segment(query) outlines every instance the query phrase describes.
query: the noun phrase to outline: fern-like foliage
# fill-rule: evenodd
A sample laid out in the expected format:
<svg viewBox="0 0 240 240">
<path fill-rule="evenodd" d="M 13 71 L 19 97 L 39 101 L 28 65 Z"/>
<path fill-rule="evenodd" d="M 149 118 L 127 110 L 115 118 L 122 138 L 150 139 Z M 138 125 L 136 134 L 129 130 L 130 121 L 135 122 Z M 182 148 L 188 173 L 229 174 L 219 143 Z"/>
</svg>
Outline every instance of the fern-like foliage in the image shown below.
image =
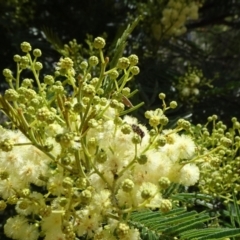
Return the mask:
<svg viewBox="0 0 240 240">
<path fill-rule="evenodd" d="M 240 228 L 232 228 L 212 227 L 209 223 L 213 220 L 211 216 L 206 212 L 188 211 L 184 208 L 177 208 L 172 210 L 167 213 L 161 213 L 157 211 L 150 211 L 136 212 L 132 213 L 129 223 L 133 226 L 138 228 L 141 232 L 141 238 L 144 240 L 168 240 L 176 238 L 184 240 L 195 239 L 199 240 L 218 239 L 223 239 L 229 237 L 235 238 L 240 236 Z"/>
</svg>

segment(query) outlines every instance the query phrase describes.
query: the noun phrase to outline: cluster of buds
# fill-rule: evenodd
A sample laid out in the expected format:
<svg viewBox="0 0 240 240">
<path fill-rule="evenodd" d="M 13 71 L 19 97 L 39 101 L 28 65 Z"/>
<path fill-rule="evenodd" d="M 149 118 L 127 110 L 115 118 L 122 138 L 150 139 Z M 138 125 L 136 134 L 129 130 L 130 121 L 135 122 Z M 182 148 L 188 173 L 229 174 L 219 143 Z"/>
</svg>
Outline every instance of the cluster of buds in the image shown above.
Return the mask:
<svg viewBox="0 0 240 240">
<path fill-rule="evenodd" d="M 240 127 L 240 123 L 236 117 L 232 118 L 232 127 L 228 128 L 222 121 L 217 121 L 217 115 L 212 115 L 214 116 L 209 117 L 206 125 L 204 126 L 198 124 L 193 131 L 194 133 L 195 141 L 201 155 L 200 157 L 197 157 L 196 161 L 201 167 L 201 177 L 198 185 L 201 192 L 203 193 L 212 195 L 219 198 L 223 198 L 227 202 L 232 199 L 232 193 L 238 194 L 240 190 L 240 183 L 239 179 L 240 169 L 239 171 L 240 163 L 239 151 L 240 145 L 240 138 L 239 133 Z M 212 122 L 212 126 L 208 126 L 211 124 Z"/>
<path fill-rule="evenodd" d="M 203 86 L 212 87 L 211 82 L 211 80 L 207 80 L 203 75 L 203 72 L 195 67 L 193 67 L 189 66 L 187 72 L 182 76 L 178 78 L 178 82 L 176 86 L 177 90 L 179 91 L 180 97 L 180 98 L 182 101 L 195 102 L 197 101 L 198 97 L 200 94 L 200 90 Z"/>
<path fill-rule="evenodd" d="M 190 123 L 184 120 L 179 121 L 175 129 L 164 130 L 168 122 L 166 111 L 178 107 L 174 100 L 168 106 L 165 101 L 166 95 L 160 92 L 159 97 L 163 103 L 163 107 L 144 113 L 153 129 L 149 130 L 135 119 L 127 114 L 140 107 L 143 103 L 133 106 L 129 99 L 134 96 L 127 84 L 139 72 L 137 56 L 133 54 L 127 57 L 120 57 L 114 66 L 107 70 L 109 60 L 104 55 L 105 40 L 99 36 L 91 43 L 100 56 L 93 55 L 78 64 L 68 57 L 61 58 L 53 75 L 46 75 L 41 79 L 39 73 L 41 64 L 37 64 L 37 58 L 41 56 L 40 50 L 33 50 L 34 60 L 31 55 L 32 48 L 30 44 L 25 42 L 21 46 L 24 56 L 13 57 L 18 65 L 16 76 L 7 68 L 2 72 L 11 87 L 0 97 L 1 107 L 17 131 L 0 128 L 0 179 L 0 208 L 5 209 L 8 204 L 15 205 L 17 215 L 8 219 L 4 227 L 5 234 L 11 238 L 20 240 L 25 239 L 36 240 L 40 235 L 46 239 L 74 239 L 81 236 L 90 239 L 140 239 L 140 231 L 130 224 L 129 220 L 132 212 L 144 208 L 155 208 L 165 213 L 172 209 L 171 199 L 163 199 L 162 194 L 173 182 L 188 186 L 193 185 L 199 180 L 199 169 L 191 160 L 196 154 L 194 141 L 187 135 L 177 133 L 189 127 Z M 36 85 L 32 79 L 22 78 L 22 70 L 26 68 L 32 70 Z M 63 81 L 59 81 L 59 75 L 64 76 Z M 38 193 L 35 189 L 40 189 Z"/>
<path fill-rule="evenodd" d="M 158 23 L 156 20 L 156 22 L 152 24 L 152 30 L 154 38 L 158 40 L 164 36 L 164 37 L 169 36 L 177 36 L 181 35 L 186 32 L 186 30 L 185 23 L 189 20 L 194 20 L 198 19 L 198 9 L 199 7 L 196 1 L 176 0 L 170 0 L 162 12 L 162 17 Z"/>
</svg>

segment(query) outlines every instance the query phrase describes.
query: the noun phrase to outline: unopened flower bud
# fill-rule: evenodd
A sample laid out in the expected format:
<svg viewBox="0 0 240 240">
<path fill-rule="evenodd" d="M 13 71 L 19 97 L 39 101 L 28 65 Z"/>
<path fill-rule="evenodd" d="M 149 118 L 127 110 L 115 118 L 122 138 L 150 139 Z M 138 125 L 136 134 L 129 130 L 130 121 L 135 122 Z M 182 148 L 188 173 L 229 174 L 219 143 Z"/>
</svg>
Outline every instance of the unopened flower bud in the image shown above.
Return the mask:
<svg viewBox="0 0 240 240">
<path fill-rule="evenodd" d="M 0 200 L 0 211 L 6 210 L 5 209 L 7 206 L 6 202 L 4 200 Z"/>
<path fill-rule="evenodd" d="M 142 138 L 137 134 L 134 134 L 133 138 L 132 136 L 132 141 L 134 144 L 138 144 L 141 143 Z"/>
<path fill-rule="evenodd" d="M 135 66 L 133 66 L 132 68 L 131 66 L 130 72 L 134 75 L 138 75 L 140 71 L 139 67 Z"/>
<path fill-rule="evenodd" d="M 164 136 L 160 136 L 157 140 L 156 142 L 158 147 L 162 147 L 165 146 L 166 142 L 167 142 L 165 137 Z"/>
<path fill-rule="evenodd" d="M 112 71 L 108 74 L 110 78 L 114 80 L 118 78 L 117 77 L 119 76 L 119 74 L 117 70 L 114 70 Z"/>
<path fill-rule="evenodd" d="M 170 107 L 171 109 L 175 109 L 177 106 L 177 102 L 175 101 L 171 101 L 170 103 Z"/>
<path fill-rule="evenodd" d="M 89 65 L 92 66 L 96 66 L 99 62 L 99 61 L 98 57 L 94 56 L 91 56 L 88 61 L 89 61 Z"/>
<path fill-rule="evenodd" d="M 164 100 L 166 96 L 164 93 L 161 93 L 157 96 L 159 96 L 159 99 Z"/>
<path fill-rule="evenodd" d="M 80 68 L 84 70 L 85 69 L 89 66 L 88 65 L 87 61 L 82 61 L 80 64 Z"/>
<path fill-rule="evenodd" d="M 123 223 L 119 223 L 119 225 L 116 230 L 117 235 L 119 238 L 120 239 L 124 238 L 128 233 L 130 228 L 129 227 L 127 224 Z"/>
<path fill-rule="evenodd" d="M 166 199 L 162 199 L 160 203 L 160 204 L 159 208 L 161 212 L 165 213 L 170 211 L 172 208 L 172 204 L 170 200 Z"/>
<path fill-rule="evenodd" d="M 45 75 L 47 76 L 44 76 L 44 82 L 45 84 L 50 85 L 54 84 L 54 80 L 53 76 L 49 75 Z"/>
<path fill-rule="evenodd" d="M 131 65 L 134 66 L 138 64 L 138 56 L 134 54 L 133 54 L 128 57 L 128 58 Z"/>
<path fill-rule="evenodd" d="M 32 49 L 30 44 L 28 42 L 25 42 L 21 43 L 21 50 L 26 53 L 30 51 L 32 50 L 30 49 Z"/>
<path fill-rule="evenodd" d="M 93 44 L 94 48 L 99 49 L 105 48 L 104 47 L 106 43 L 105 40 L 101 37 L 97 37 L 96 39 L 95 37 Z"/>
<path fill-rule="evenodd" d="M 125 57 L 122 57 L 118 59 L 118 62 L 117 67 L 121 69 L 125 69 L 128 68 L 128 67 L 130 63 L 129 59 Z"/>
<path fill-rule="evenodd" d="M 134 182 L 133 181 L 129 179 L 125 179 L 122 184 L 122 188 L 124 192 L 129 192 L 133 190 L 134 186 Z"/>
<path fill-rule="evenodd" d="M 124 134 L 130 134 L 132 131 L 132 127 L 130 125 L 126 124 L 124 124 L 121 128 L 121 132 Z"/>
<path fill-rule="evenodd" d="M 161 189 L 167 189 L 170 185 L 171 184 L 170 180 L 166 177 L 161 177 L 158 181 L 158 183 Z"/>
<path fill-rule="evenodd" d="M 33 52 L 34 57 L 40 57 L 42 54 L 41 50 L 39 49 L 34 49 Z"/>
<path fill-rule="evenodd" d="M 137 162 L 142 165 L 145 165 L 143 164 L 147 163 L 148 159 L 146 155 L 145 154 L 141 154 L 138 158 L 137 156 Z"/>
<path fill-rule="evenodd" d="M 12 150 L 14 146 L 14 141 L 11 139 L 5 139 L 1 141 L 0 144 L 0 149 L 3 151 L 8 152 Z"/>
<path fill-rule="evenodd" d="M 43 67 L 42 63 L 38 62 L 36 62 L 34 66 L 35 70 L 39 71 L 39 69 L 40 71 Z"/>
<path fill-rule="evenodd" d="M 153 196 L 153 195 L 152 191 L 146 188 L 147 189 L 143 189 L 141 193 L 141 197 L 144 199 L 148 199 Z"/>
<path fill-rule="evenodd" d="M 107 158 L 107 156 L 106 152 L 102 149 L 101 148 L 100 152 L 98 152 L 96 156 L 96 160 L 98 163 L 102 163 L 106 162 Z"/>
<path fill-rule="evenodd" d="M 73 180 L 69 177 L 65 177 L 62 182 L 62 186 L 65 188 L 69 188 L 68 189 L 72 187 L 73 185 Z"/>
<path fill-rule="evenodd" d="M 3 72 L 4 77 L 9 78 L 13 78 L 13 77 L 12 73 L 10 69 L 4 69 Z"/>
<path fill-rule="evenodd" d="M 20 62 L 21 60 L 21 56 L 16 54 L 15 56 L 14 54 L 13 60 L 16 62 Z"/>
<path fill-rule="evenodd" d="M 232 144 L 232 140 L 226 137 L 222 137 L 220 140 L 221 144 L 226 147 L 230 147 Z"/>
<path fill-rule="evenodd" d="M 87 188 L 85 191 L 84 189 L 81 193 L 81 200 L 85 203 L 90 202 L 88 201 L 92 198 L 92 194 L 91 191 L 90 192 Z"/>
</svg>

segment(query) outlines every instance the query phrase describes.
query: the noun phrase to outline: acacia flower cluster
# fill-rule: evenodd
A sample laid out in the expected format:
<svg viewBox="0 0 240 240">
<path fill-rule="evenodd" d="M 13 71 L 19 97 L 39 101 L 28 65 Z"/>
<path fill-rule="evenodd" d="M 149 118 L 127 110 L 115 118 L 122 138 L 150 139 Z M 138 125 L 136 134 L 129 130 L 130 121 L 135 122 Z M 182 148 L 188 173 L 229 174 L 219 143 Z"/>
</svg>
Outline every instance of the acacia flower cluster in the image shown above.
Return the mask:
<svg viewBox="0 0 240 240">
<path fill-rule="evenodd" d="M 175 129 L 165 129 L 168 122 L 165 111 L 178 107 L 174 100 L 167 105 L 165 101 L 166 95 L 160 92 L 159 97 L 162 101 L 162 108 L 145 112 L 151 129 L 147 128 L 129 114 L 143 104 L 134 106 L 129 99 L 137 92 L 129 90 L 128 83 L 139 73 L 138 58 L 135 54 L 125 57 L 119 57 L 117 64 L 108 70 L 109 58 L 104 57 L 105 40 L 98 36 L 91 45 L 99 52 L 99 56 L 91 56 L 80 63 L 77 68 L 74 61 L 68 57 L 61 58 L 53 75 L 42 76 L 40 72 L 43 66 L 38 60 L 41 55 L 40 49 L 33 49 L 27 41 L 21 44 L 23 56 L 15 55 L 14 60 L 18 66 L 15 74 L 9 69 L 3 69 L 3 75 L 10 86 L 0 98 L 1 110 L 9 117 L 9 129 L 0 128 L 0 143 L 0 209 L 4 210 L 8 205 L 15 205 L 16 214 L 8 218 L 4 226 L 4 231 L 7 237 L 20 240 L 35 240 L 42 236 L 45 240 L 64 239 L 68 240 L 85 238 L 92 239 L 118 239 L 129 240 L 140 239 L 140 232 L 129 223 L 131 212 L 149 208 L 158 209 L 163 212 L 168 212 L 173 207 L 170 199 L 164 199 L 162 193 L 173 183 L 179 183 L 185 186 L 195 185 L 199 178 L 199 168 L 192 160 L 196 153 L 195 143 L 189 135 L 184 134 L 184 130 L 190 130 L 190 123 L 180 118 Z M 21 76 L 25 68 L 32 72 L 34 80 Z"/>
<path fill-rule="evenodd" d="M 176 0 L 170 0 L 162 12 L 162 16 L 160 20 L 152 24 L 152 30 L 154 37 L 158 40 L 163 36 L 177 36 L 181 35 L 186 32 L 186 30 L 185 23 L 189 20 L 194 20 L 198 19 L 198 13 L 199 5 L 196 1 Z"/>
</svg>

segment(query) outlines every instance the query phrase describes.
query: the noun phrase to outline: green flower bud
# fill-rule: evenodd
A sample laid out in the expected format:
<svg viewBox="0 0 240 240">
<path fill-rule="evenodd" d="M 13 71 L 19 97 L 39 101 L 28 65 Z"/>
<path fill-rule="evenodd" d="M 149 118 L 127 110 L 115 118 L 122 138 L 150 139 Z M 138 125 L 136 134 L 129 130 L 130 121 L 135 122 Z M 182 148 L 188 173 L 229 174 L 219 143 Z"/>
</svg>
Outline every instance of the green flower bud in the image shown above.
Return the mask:
<svg viewBox="0 0 240 240">
<path fill-rule="evenodd" d="M 13 77 L 12 73 L 10 69 L 4 69 L 3 72 L 4 77 L 9 78 L 13 78 Z"/>
<path fill-rule="evenodd" d="M 226 147 L 230 147 L 232 144 L 232 140 L 226 137 L 222 137 L 220 140 L 221 144 Z"/>
<path fill-rule="evenodd" d="M 16 54 L 15 56 L 14 54 L 13 60 L 16 62 L 20 62 L 21 60 L 21 56 Z"/>
<path fill-rule="evenodd" d="M 81 190 L 86 188 L 87 186 L 87 180 L 88 179 L 84 178 L 81 177 L 77 179 L 75 183 L 75 186 Z"/>
<path fill-rule="evenodd" d="M 15 101 L 19 98 L 19 94 L 13 89 L 7 89 L 5 92 L 4 97 L 6 100 L 11 101 Z"/>
<path fill-rule="evenodd" d="M 160 136 L 157 140 L 156 143 L 157 141 L 157 146 L 160 147 L 166 146 L 165 145 L 167 141 L 165 137 L 164 136 Z"/>
<path fill-rule="evenodd" d="M 89 65 L 92 66 L 96 66 L 99 62 L 99 61 L 98 57 L 94 56 L 91 56 L 89 59 Z"/>
<path fill-rule="evenodd" d="M 111 79 L 114 80 L 118 78 L 119 74 L 117 70 L 114 70 L 112 71 L 108 74 Z"/>
<path fill-rule="evenodd" d="M 126 87 L 127 88 L 123 88 L 122 93 L 124 96 L 128 96 L 129 95 L 131 91 L 130 88 Z"/>
<path fill-rule="evenodd" d="M 141 197 L 144 199 L 148 199 L 153 196 L 153 194 L 151 190 L 149 189 L 143 189 L 141 193 Z"/>
<path fill-rule="evenodd" d="M 82 61 L 80 64 L 80 68 L 84 70 L 85 69 L 89 66 L 88 65 L 87 61 Z"/>
<path fill-rule="evenodd" d="M 170 107 L 171 109 L 175 109 L 177 106 L 177 102 L 175 101 L 171 101 L 170 103 Z"/>
<path fill-rule="evenodd" d="M 100 105 L 102 106 L 106 106 L 108 102 L 109 101 L 105 98 L 103 96 L 100 100 Z"/>
<path fill-rule="evenodd" d="M 3 180 L 10 178 L 9 177 L 9 173 L 5 170 L 3 171 L 1 171 L 0 174 L 0 179 Z"/>
<path fill-rule="evenodd" d="M 177 122 L 177 125 L 182 128 L 186 130 L 187 130 L 191 127 L 191 123 L 188 121 L 183 119 L 179 119 Z"/>
<path fill-rule="evenodd" d="M 91 190 L 90 192 L 87 188 L 85 191 L 84 189 L 81 193 L 81 199 L 84 203 L 88 203 L 92 197 L 92 195 Z"/>
<path fill-rule="evenodd" d="M 122 118 L 116 116 L 114 119 L 114 124 L 119 126 L 122 125 L 123 121 Z"/>
<path fill-rule="evenodd" d="M 192 93 L 195 95 L 199 95 L 200 92 L 199 89 L 195 88 L 193 90 L 192 88 Z"/>
<path fill-rule="evenodd" d="M 41 62 L 36 62 L 34 66 L 35 70 L 39 71 L 40 70 L 44 67 L 43 66 Z"/>
<path fill-rule="evenodd" d="M 28 197 L 29 196 L 31 192 L 29 188 L 25 188 L 21 190 L 20 195 L 22 197 Z"/>
<path fill-rule="evenodd" d="M 68 199 L 64 197 L 61 197 L 59 201 L 59 205 L 62 207 L 66 206 L 67 202 L 68 204 Z"/>
<path fill-rule="evenodd" d="M 7 203 L 11 205 L 15 205 L 18 201 L 18 197 L 15 195 L 11 195 L 9 198 L 8 196 Z"/>
<path fill-rule="evenodd" d="M 153 115 L 152 111 L 146 111 L 144 114 L 144 115 L 146 119 L 150 119 Z"/>
<path fill-rule="evenodd" d="M 100 101 L 100 97 L 98 96 L 94 96 L 93 101 L 94 106 L 95 105 L 99 104 Z"/>
<path fill-rule="evenodd" d="M 32 83 L 35 81 L 33 79 L 29 79 L 27 78 L 23 80 L 21 86 L 27 88 L 32 86 Z"/>
<path fill-rule="evenodd" d="M 97 90 L 97 94 L 100 96 L 104 94 L 104 90 L 102 88 L 98 88 Z"/>
<path fill-rule="evenodd" d="M 118 59 L 118 62 L 117 67 L 121 69 L 125 69 L 129 67 L 130 63 L 129 59 L 125 57 L 122 57 Z"/>
<path fill-rule="evenodd" d="M 21 59 L 21 61 L 20 61 L 22 65 L 28 65 L 29 64 L 29 60 L 27 56 L 22 56 Z"/>
<path fill-rule="evenodd" d="M 230 120 L 234 123 L 237 122 L 237 118 L 235 117 L 234 117 Z"/>
<path fill-rule="evenodd" d="M 104 48 L 105 44 L 106 44 L 105 40 L 101 37 L 96 37 L 98 38 L 95 38 L 93 43 L 93 47 L 97 49 L 101 49 Z"/>
<path fill-rule="evenodd" d="M 133 138 L 132 136 L 132 141 L 134 144 L 138 144 L 141 143 L 142 139 L 138 134 L 134 134 Z"/>
<path fill-rule="evenodd" d="M 54 83 L 54 77 L 50 75 L 45 75 L 44 78 L 44 83 L 48 85 L 53 85 Z"/>
<path fill-rule="evenodd" d="M 69 177 L 65 177 L 62 182 L 62 184 L 63 188 L 67 188 L 70 189 L 73 185 L 73 180 Z"/>
<path fill-rule="evenodd" d="M 29 204 L 29 200 L 25 199 L 22 199 L 18 201 L 18 205 L 19 209 L 24 210 L 28 208 Z"/>
<path fill-rule="evenodd" d="M 129 192 L 133 190 L 134 186 L 134 182 L 133 181 L 129 179 L 125 179 L 122 184 L 122 188 L 124 192 Z"/>
<path fill-rule="evenodd" d="M 90 84 L 94 86 L 96 86 L 98 84 L 99 80 L 99 78 L 95 77 L 91 80 Z"/>
<path fill-rule="evenodd" d="M 216 115 L 214 115 L 212 116 L 213 120 L 217 120 L 218 118 L 218 116 Z"/>
<path fill-rule="evenodd" d="M 29 53 L 27 52 L 31 51 L 32 47 L 31 46 L 28 42 L 25 42 L 21 43 L 20 47 L 21 45 L 21 50 L 26 53 Z"/>
<path fill-rule="evenodd" d="M 33 52 L 34 57 L 40 57 L 42 54 L 41 50 L 39 49 L 34 49 Z"/>
<path fill-rule="evenodd" d="M 152 115 L 149 120 L 149 122 L 150 126 L 155 127 L 157 127 L 160 123 L 160 117 L 158 116 Z"/>
<path fill-rule="evenodd" d="M 134 54 L 133 54 L 128 57 L 130 64 L 130 65 L 134 66 L 138 64 L 138 56 Z"/>
<path fill-rule="evenodd" d="M 159 96 L 159 99 L 164 100 L 166 97 L 167 96 L 163 93 L 161 93 L 157 96 Z"/>
<path fill-rule="evenodd" d="M 147 163 L 148 159 L 146 155 L 145 154 L 141 154 L 138 158 L 137 156 L 137 162 L 141 165 L 143 165 Z"/>
<path fill-rule="evenodd" d="M 170 180 L 166 177 L 161 177 L 158 181 L 158 183 L 161 189 L 167 189 L 170 185 L 171 184 Z"/>
<path fill-rule="evenodd" d="M 61 164 L 65 165 L 69 165 L 71 162 L 71 158 L 68 156 L 66 156 L 60 159 Z"/>
<path fill-rule="evenodd" d="M 135 66 L 134 66 L 130 68 L 130 72 L 134 75 L 138 75 L 140 71 L 139 67 Z"/>
<path fill-rule="evenodd" d="M 127 224 L 123 223 L 119 223 L 119 225 L 116 230 L 116 233 L 119 239 L 121 239 L 125 238 L 128 233 L 130 228 L 129 227 Z"/>
<path fill-rule="evenodd" d="M 0 200 L 0 211 L 2 211 L 6 209 L 7 205 L 5 201 L 4 200 Z"/>
<path fill-rule="evenodd" d="M 132 127 L 130 125 L 126 124 L 124 124 L 121 128 L 121 132 L 124 134 L 130 134 L 132 131 Z"/>
<path fill-rule="evenodd" d="M 0 144 L 0 149 L 3 151 L 8 152 L 12 150 L 14 146 L 14 141 L 11 139 L 5 139 L 1 141 Z"/>
<path fill-rule="evenodd" d="M 75 103 L 73 107 L 73 111 L 77 113 L 80 113 L 82 111 L 82 107 L 81 103 Z"/>
<path fill-rule="evenodd" d="M 159 119 L 161 125 L 163 125 L 163 126 L 167 125 L 169 121 L 167 117 L 165 116 L 161 116 Z"/>
<path fill-rule="evenodd" d="M 170 211 L 172 209 L 172 205 L 171 201 L 167 199 L 162 199 L 164 200 L 161 200 L 159 208 L 161 212 L 165 213 Z"/>
<path fill-rule="evenodd" d="M 94 96 L 96 94 L 95 87 L 91 85 L 85 85 L 82 90 L 85 96 L 88 97 Z"/>
<path fill-rule="evenodd" d="M 70 101 L 66 101 L 65 100 L 64 105 L 65 110 L 70 111 L 72 109 L 72 105 Z"/>
<path fill-rule="evenodd" d="M 96 160 L 98 163 L 102 163 L 106 162 L 107 158 L 107 156 L 106 152 L 102 149 L 101 148 L 100 152 L 98 152 L 96 156 Z"/>
<path fill-rule="evenodd" d="M 110 107 L 115 108 L 117 108 L 118 104 L 118 101 L 116 99 L 112 99 L 110 103 Z"/>
<path fill-rule="evenodd" d="M 89 103 L 90 99 L 89 97 L 83 97 L 82 100 L 83 104 L 86 105 Z"/>
</svg>

